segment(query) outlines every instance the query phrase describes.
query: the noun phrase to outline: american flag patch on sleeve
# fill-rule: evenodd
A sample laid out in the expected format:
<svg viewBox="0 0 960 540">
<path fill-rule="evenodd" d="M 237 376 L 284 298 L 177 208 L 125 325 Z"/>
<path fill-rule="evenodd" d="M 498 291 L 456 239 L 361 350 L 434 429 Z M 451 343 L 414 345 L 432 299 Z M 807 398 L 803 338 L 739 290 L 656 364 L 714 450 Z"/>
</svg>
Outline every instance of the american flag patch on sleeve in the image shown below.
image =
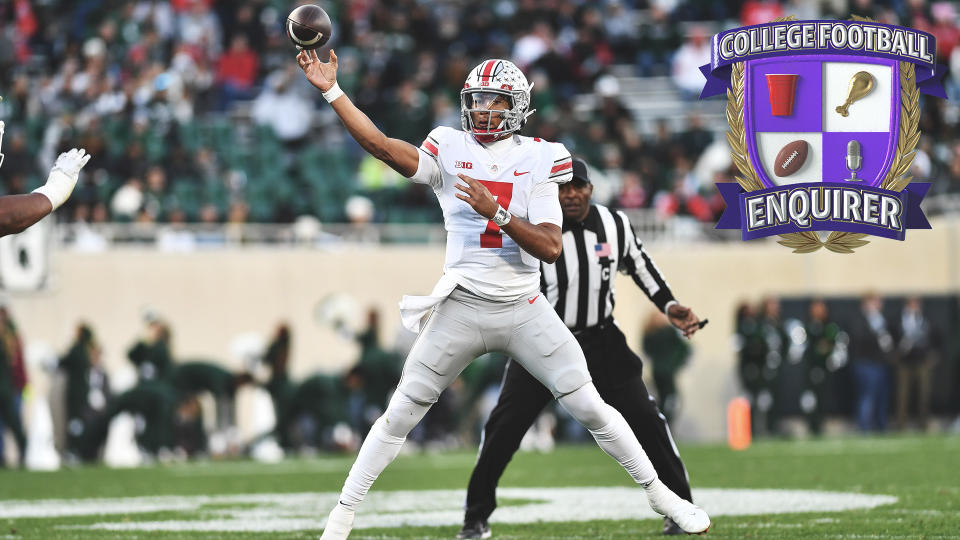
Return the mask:
<svg viewBox="0 0 960 540">
<path fill-rule="evenodd" d="M 597 257 L 609 257 L 611 253 L 610 243 L 603 242 L 605 243 L 601 243 L 595 244 L 594 250 Z"/>
</svg>

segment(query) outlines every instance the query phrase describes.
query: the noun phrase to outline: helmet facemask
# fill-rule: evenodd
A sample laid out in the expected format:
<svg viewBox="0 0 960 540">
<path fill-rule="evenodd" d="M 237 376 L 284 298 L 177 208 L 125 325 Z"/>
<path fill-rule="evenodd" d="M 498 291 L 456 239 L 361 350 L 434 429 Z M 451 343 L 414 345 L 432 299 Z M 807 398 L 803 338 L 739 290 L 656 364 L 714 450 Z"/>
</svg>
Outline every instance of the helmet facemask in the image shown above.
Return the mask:
<svg viewBox="0 0 960 540">
<path fill-rule="evenodd" d="M 462 102 L 462 112 L 465 128 L 473 134 L 479 142 L 491 142 L 520 129 L 523 120 L 515 109 L 513 97 L 510 92 L 486 89 L 464 89 L 461 94 Z"/>
</svg>

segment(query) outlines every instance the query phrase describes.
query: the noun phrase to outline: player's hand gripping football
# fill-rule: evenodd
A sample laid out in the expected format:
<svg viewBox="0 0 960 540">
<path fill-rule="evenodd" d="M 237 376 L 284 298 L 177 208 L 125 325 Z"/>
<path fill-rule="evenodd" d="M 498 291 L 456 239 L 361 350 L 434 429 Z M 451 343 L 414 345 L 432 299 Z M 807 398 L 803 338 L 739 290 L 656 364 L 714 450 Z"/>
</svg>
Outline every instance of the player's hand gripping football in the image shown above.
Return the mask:
<svg viewBox="0 0 960 540">
<path fill-rule="evenodd" d="M 310 83 L 323 92 L 326 92 L 332 88 L 336 82 L 336 75 L 338 64 L 336 53 L 331 49 L 329 53 L 329 62 L 323 62 L 320 61 L 315 50 L 303 50 L 297 56 L 297 60 L 300 67 L 304 72 L 306 77 Z"/>
<path fill-rule="evenodd" d="M 668 319 L 674 326 L 682 331 L 685 337 L 690 337 L 703 326 L 698 318 L 694 313 L 691 308 L 677 304 L 672 304 L 667 312 Z"/>
<path fill-rule="evenodd" d="M 458 174 L 458 176 L 466 185 L 458 183 L 454 186 L 463 193 L 456 193 L 456 197 L 466 202 L 479 214 L 488 219 L 492 219 L 496 213 L 499 206 L 496 200 L 487 188 L 477 180 L 463 174 Z"/>
</svg>

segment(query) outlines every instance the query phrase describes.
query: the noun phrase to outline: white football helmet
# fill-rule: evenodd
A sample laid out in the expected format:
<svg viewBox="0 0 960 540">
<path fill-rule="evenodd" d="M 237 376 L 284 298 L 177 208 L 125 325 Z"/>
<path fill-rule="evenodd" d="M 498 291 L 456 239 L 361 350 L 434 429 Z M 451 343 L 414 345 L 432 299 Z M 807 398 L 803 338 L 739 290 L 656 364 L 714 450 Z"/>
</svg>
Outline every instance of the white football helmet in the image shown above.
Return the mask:
<svg viewBox="0 0 960 540">
<path fill-rule="evenodd" d="M 532 86 L 518 67 L 510 61 L 498 59 L 491 59 L 483 62 L 474 68 L 468 76 L 461 92 L 461 117 L 463 130 L 472 133 L 479 142 L 490 142 L 504 137 L 521 129 L 527 119 L 535 110 L 528 111 Z M 509 108 L 505 110 L 495 109 L 491 111 L 489 107 L 497 96 L 505 96 L 509 102 Z M 475 125 L 472 113 L 488 113 L 486 125 Z"/>
</svg>

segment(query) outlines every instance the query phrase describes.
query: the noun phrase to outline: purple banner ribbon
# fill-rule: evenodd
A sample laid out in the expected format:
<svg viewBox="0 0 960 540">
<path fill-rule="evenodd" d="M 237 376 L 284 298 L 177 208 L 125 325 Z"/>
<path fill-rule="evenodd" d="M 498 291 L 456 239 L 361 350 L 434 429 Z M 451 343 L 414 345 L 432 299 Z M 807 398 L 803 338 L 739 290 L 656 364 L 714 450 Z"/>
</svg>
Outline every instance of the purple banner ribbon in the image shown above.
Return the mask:
<svg viewBox="0 0 960 540">
<path fill-rule="evenodd" d="M 699 67 L 706 80 L 700 99 L 724 93 L 730 85 L 730 65 L 741 61 L 773 57 L 818 54 L 858 55 L 887 58 L 916 64 L 916 81 L 918 89 L 921 93 L 946 99 L 942 80 L 946 72 L 946 66 L 935 64 L 936 41 L 934 36 L 926 32 L 906 27 L 864 21 L 807 20 L 803 21 L 786 21 L 741 27 L 721 32 L 712 38 L 711 62 Z M 929 61 L 917 57 L 877 50 L 867 50 L 865 46 L 855 48 L 850 46 L 838 47 L 828 39 L 823 47 L 817 46 L 815 34 L 818 26 L 857 26 L 873 30 L 883 28 L 891 33 L 902 32 L 914 38 L 908 42 L 911 47 L 918 47 L 923 42 Z M 813 47 L 781 48 L 772 41 L 764 41 L 773 37 L 773 27 L 786 27 L 782 33 L 786 35 L 791 27 L 798 27 L 802 30 L 804 26 L 814 26 Z M 745 35 L 747 50 L 742 54 L 730 56 L 721 51 L 734 50 L 734 42 L 744 46 L 743 41 L 731 37 L 741 33 Z M 798 39 L 803 37 L 803 32 L 798 31 L 794 34 Z M 755 51 L 754 48 L 771 49 Z"/>
<path fill-rule="evenodd" d="M 741 229 L 743 240 L 804 231 L 841 231 L 859 233 L 904 241 L 906 229 L 931 229 L 930 224 L 919 205 L 930 187 L 929 183 L 912 182 L 901 192 L 847 183 L 814 182 L 788 185 L 747 192 L 736 182 L 716 183 L 727 206 L 717 223 L 716 229 Z"/>
</svg>

